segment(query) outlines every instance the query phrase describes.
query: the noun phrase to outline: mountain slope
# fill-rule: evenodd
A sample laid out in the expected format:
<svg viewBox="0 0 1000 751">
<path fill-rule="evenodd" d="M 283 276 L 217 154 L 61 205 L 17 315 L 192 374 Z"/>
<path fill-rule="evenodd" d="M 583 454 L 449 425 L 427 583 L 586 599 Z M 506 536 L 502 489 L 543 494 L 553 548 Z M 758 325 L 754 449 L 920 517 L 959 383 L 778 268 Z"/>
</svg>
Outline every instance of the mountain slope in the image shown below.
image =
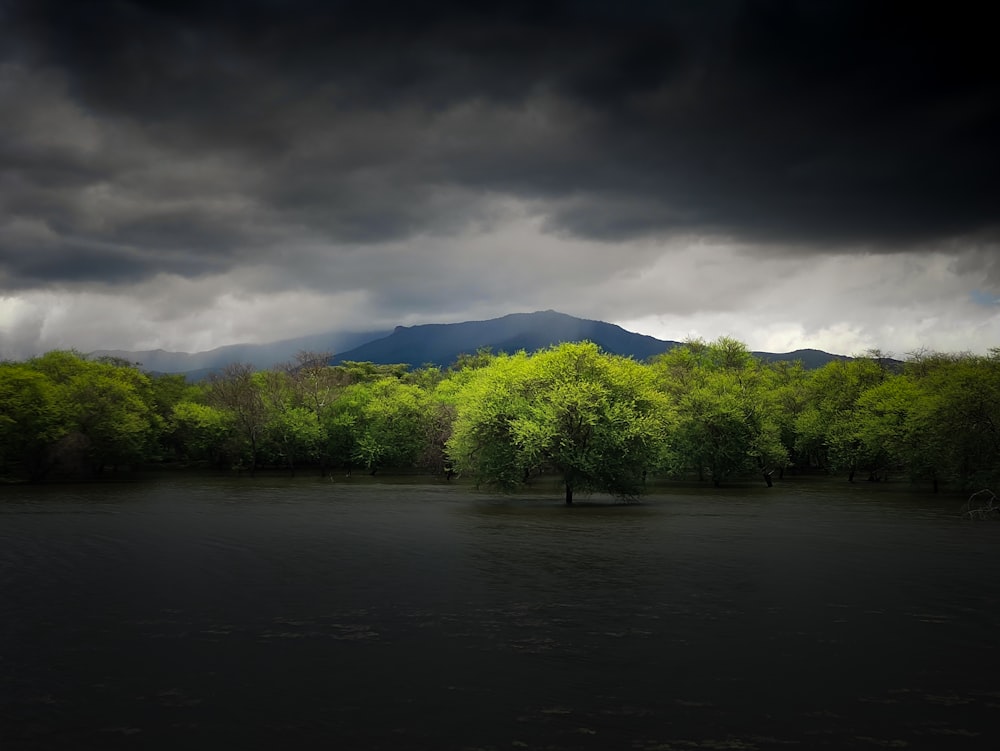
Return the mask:
<svg viewBox="0 0 1000 751">
<path fill-rule="evenodd" d="M 139 363 L 144 370 L 162 373 L 187 373 L 192 380 L 205 376 L 209 372 L 234 362 L 247 362 L 257 369 L 267 369 L 278 363 L 291 360 L 299 351 L 337 352 L 355 347 L 364 342 L 385 336 L 385 332 L 326 332 L 326 333 L 261 344 L 236 344 L 196 353 L 172 352 L 160 349 L 139 351 L 115 350 L 99 350 L 89 354 L 94 357 L 111 356 Z"/>
<path fill-rule="evenodd" d="M 598 344 L 604 351 L 643 360 L 678 346 L 678 342 L 635 333 L 605 322 L 582 319 L 550 310 L 540 312 L 511 314 L 496 319 L 449 324 L 430 324 L 396 328 L 392 334 L 341 353 L 331 361 L 335 364 L 346 361 L 372 362 L 382 364 L 405 363 L 415 368 L 428 363 L 444 368 L 455 362 L 460 354 L 474 354 L 479 348 L 488 347 L 495 353 L 524 350 L 530 352 L 564 342 L 588 340 Z M 805 368 L 817 368 L 831 361 L 851 358 L 812 349 L 803 349 L 788 353 L 753 352 L 755 356 L 767 361 L 801 361 Z"/>
<path fill-rule="evenodd" d="M 805 369 L 816 369 L 834 360 L 852 360 L 849 356 L 833 354 L 821 350 L 811 349 L 801 349 L 786 353 L 753 352 L 754 355 L 766 362 L 783 361 L 799 361 Z"/>
<path fill-rule="evenodd" d="M 666 351 L 678 343 L 630 332 L 610 323 L 581 319 L 549 310 L 543 312 L 511 314 L 497 319 L 449 324 L 430 324 L 396 328 L 391 335 L 362 345 L 337 356 L 333 362 L 354 361 L 369 361 L 377 363 L 406 363 L 416 367 L 428 363 L 444 367 L 454 362 L 461 353 L 471 354 L 484 347 L 489 347 L 494 352 L 513 352 L 523 349 L 529 352 L 563 342 L 591 340 L 607 352 L 643 359 Z"/>
<path fill-rule="evenodd" d="M 405 363 L 415 367 L 430 363 L 444 368 L 451 364 L 462 354 L 472 354 L 486 346 L 494 352 L 536 351 L 562 342 L 589 340 L 599 345 L 604 351 L 643 360 L 669 350 L 679 343 L 628 331 L 614 324 L 578 318 L 547 309 L 541 312 L 512 314 L 496 319 L 447 324 L 428 324 L 397 328 L 391 333 L 331 332 L 268 343 L 232 345 L 198 353 L 169 352 L 162 350 L 131 351 L 121 350 L 101 350 L 89 354 L 95 356 L 108 355 L 139 363 L 147 371 L 163 373 L 182 373 L 194 382 L 232 362 L 247 362 L 257 369 L 266 369 L 290 360 L 301 350 L 336 352 L 331 362 L 364 361 L 382 364 Z M 787 353 L 753 352 L 766 361 L 801 361 L 806 368 L 817 368 L 833 360 L 851 359 L 817 350 L 805 349 Z"/>
</svg>

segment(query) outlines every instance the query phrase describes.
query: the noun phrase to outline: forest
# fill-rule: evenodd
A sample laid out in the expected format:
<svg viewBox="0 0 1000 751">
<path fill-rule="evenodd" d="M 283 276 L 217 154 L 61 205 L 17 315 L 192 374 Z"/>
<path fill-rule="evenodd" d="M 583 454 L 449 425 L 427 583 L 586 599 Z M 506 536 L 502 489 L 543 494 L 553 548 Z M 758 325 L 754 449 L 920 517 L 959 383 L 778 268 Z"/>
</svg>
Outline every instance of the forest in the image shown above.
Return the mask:
<svg viewBox="0 0 1000 751">
<path fill-rule="evenodd" d="M 259 470 L 322 473 L 423 472 L 470 479 L 481 486 L 512 490 L 543 476 L 560 483 L 570 504 L 576 491 L 600 491 L 628 500 L 640 496 L 648 478 L 684 478 L 718 485 L 750 479 L 769 485 L 787 472 L 826 472 L 849 481 L 906 481 L 958 492 L 996 486 L 1000 475 L 1000 348 L 987 355 L 916 353 L 901 364 L 876 352 L 811 370 L 785 362 L 763 363 L 741 342 L 724 336 L 712 342 L 692 341 L 643 362 L 604 353 L 592 342 L 562 344 L 536 353 L 494 354 L 485 350 L 462 356 L 447 368 L 349 362 L 331 367 L 329 353 L 300 353 L 294 361 L 262 372 L 235 362 L 201 383 L 188 383 L 182 375 L 145 374 L 139 364 L 110 358 L 92 359 L 72 351 L 53 351 L 26 361 L 0 363 L 0 481 L 35 482 L 100 477 L 151 466 L 201 466 L 253 474 Z"/>
</svg>

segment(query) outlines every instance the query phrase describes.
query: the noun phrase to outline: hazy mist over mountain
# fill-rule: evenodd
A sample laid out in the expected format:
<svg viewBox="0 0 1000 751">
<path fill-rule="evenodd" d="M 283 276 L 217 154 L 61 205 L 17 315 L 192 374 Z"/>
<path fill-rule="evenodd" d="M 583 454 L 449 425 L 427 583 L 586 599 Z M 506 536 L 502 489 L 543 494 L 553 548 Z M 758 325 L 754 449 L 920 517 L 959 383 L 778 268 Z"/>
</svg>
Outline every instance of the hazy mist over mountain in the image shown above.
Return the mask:
<svg viewBox="0 0 1000 751">
<path fill-rule="evenodd" d="M 643 360 L 666 351 L 679 343 L 628 331 L 614 324 L 578 318 L 551 310 L 511 314 L 495 319 L 448 324 L 429 324 L 397 327 L 390 333 L 330 333 L 278 341 L 263 345 L 234 345 L 199 353 L 184 353 L 156 351 L 96 350 L 92 356 L 109 355 L 140 363 L 145 370 L 169 373 L 187 373 L 196 379 L 232 362 L 246 362 L 258 369 L 266 369 L 291 360 L 301 351 L 330 352 L 333 356 L 331 362 L 366 361 L 383 364 L 405 363 L 415 368 L 428 364 L 446 368 L 462 354 L 473 354 L 484 347 L 493 352 L 535 351 L 558 343 L 588 340 L 598 344 L 604 351 Z M 801 350 L 789 353 L 755 353 L 764 359 L 801 360 L 806 367 L 817 367 L 831 360 L 844 357 L 816 350 Z"/>
</svg>

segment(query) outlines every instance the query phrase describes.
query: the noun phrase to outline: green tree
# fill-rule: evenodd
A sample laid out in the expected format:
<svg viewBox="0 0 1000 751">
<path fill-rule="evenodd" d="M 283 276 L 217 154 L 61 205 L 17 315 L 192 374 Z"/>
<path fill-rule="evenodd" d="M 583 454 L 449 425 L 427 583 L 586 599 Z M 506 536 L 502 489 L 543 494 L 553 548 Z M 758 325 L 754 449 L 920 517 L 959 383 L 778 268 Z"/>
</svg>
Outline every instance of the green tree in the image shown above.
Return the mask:
<svg viewBox="0 0 1000 751">
<path fill-rule="evenodd" d="M 796 450 L 802 455 L 814 458 L 819 466 L 847 472 L 849 481 L 853 481 L 857 472 L 864 469 L 873 474 L 885 458 L 877 452 L 872 454 L 873 444 L 865 442 L 862 432 L 865 405 L 858 403 L 863 392 L 882 383 L 891 376 L 878 360 L 866 358 L 857 358 L 852 360 L 831 362 L 811 374 L 806 387 L 808 406 L 801 411 L 796 421 Z"/>
<path fill-rule="evenodd" d="M 262 378 L 256 374 L 251 365 L 244 363 L 232 363 L 210 377 L 206 397 L 209 404 L 229 414 L 234 424 L 237 443 L 230 452 L 236 456 L 245 454 L 252 475 L 256 472 L 265 429 L 270 417 L 265 399 Z M 242 457 L 239 461 L 242 466 Z"/>
<path fill-rule="evenodd" d="M 761 472 L 769 485 L 772 471 L 787 465 L 788 455 L 782 440 L 782 410 L 776 398 L 772 372 L 751 354 L 743 343 L 727 336 L 710 343 L 699 341 L 689 342 L 655 359 L 653 365 L 661 389 L 677 406 L 678 422 L 671 451 L 667 456 L 666 468 L 676 474 L 694 470 L 701 479 L 707 471 L 715 486 L 734 474 Z"/>
<path fill-rule="evenodd" d="M 161 423 L 153 407 L 153 389 L 150 379 L 129 362 L 116 358 L 92 361 L 74 351 L 53 351 L 27 361 L 26 366 L 43 375 L 54 386 L 53 397 L 64 425 L 60 438 L 50 449 L 52 467 L 71 474 L 85 472 L 101 472 L 107 465 L 116 468 L 145 461 L 150 458 Z"/>
<path fill-rule="evenodd" d="M 650 370 L 629 359 L 603 354 L 594 343 L 562 344 L 530 357 L 523 353 L 499 356 L 474 372 L 458 395 L 454 431 L 446 447 L 456 467 L 481 482 L 511 489 L 535 472 L 554 471 L 562 478 L 566 504 L 572 504 L 576 490 L 596 490 L 627 498 L 641 493 L 646 471 L 656 466 L 669 432 L 671 412 L 669 403 L 655 387 Z"/>
<path fill-rule="evenodd" d="M 372 474 L 382 467 L 405 468 L 416 464 L 426 444 L 430 403 L 426 392 L 418 386 L 403 383 L 394 377 L 386 377 L 371 383 L 358 383 L 348 388 L 338 402 L 333 418 L 332 435 L 341 442 L 341 450 L 349 456 L 349 461 L 363 466 Z"/>
<path fill-rule="evenodd" d="M 35 481 L 43 479 L 50 468 L 50 449 L 68 430 L 56 387 L 46 375 L 24 364 L 4 363 L 0 365 L 0 471 L 5 475 L 22 476 Z"/>
<path fill-rule="evenodd" d="M 326 443 L 326 432 L 314 412 L 303 407 L 287 406 L 285 408 L 273 411 L 265 429 L 269 447 L 278 463 L 285 465 L 294 476 L 296 464 L 303 462 L 313 462 L 319 459 Z"/>
<path fill-rule="evenodd" d="M 132 366 L 86 362 L 86 367 L 66 384 L 62 396 L 76 432 L 83 439 L 81 444 L 94 470 L 100 474 L 107 465 L 115 469 L 145 461 L 153 444 L 156 430 L 159 426 L 152 404 L 150 379 Z"/>
<path fill-rule="evenodd" d="M 913 443 L 918 448 L 916 468 L 921 476 L 952 482 L 964 489 L 988 486 L 995 487 L 1000 483 L 1000 359 L 994 351 L 989 356 L 959 355 L 930 355 L 913 364 L 909 371 L 919 387 L 922 397 L 913 410 L 911 416 Z"/>
<path fill-rule="evenodd" d="M 213 464 L 220 464 L 226 456 L 226 446 L 232 446 L 235 428 L 232 414 L 218 408 L 196 402 L 184 400 L 174 405 L 169 421 L 169 430 L 174 449 L 179 458 L 194 460 L 206 460 Z"/>
</svg>

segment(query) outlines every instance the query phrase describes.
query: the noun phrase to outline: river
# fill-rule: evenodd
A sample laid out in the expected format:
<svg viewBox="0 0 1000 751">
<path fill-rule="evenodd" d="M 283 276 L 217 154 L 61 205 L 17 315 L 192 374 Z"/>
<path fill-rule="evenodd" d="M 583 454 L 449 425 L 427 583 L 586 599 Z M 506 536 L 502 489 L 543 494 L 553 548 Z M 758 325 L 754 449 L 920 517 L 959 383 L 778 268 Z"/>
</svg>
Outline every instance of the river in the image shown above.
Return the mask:
<svg viewBox="0 0 1000 751">
<path fill-rule="evenodd" d="M 137 483 L 0 488 L 0 741 L 5 751 L 96 748 L 563 749 L 995 748 L 1000 735 L 1000 522 L 962 519 L 959 500 L 930 497 L 903 487 L 806 478 L 744 488 L 661 488 L 637 505 L 619 505 L 597 496 L 566 509 L 556 491 L 504 497 L 444 482 L 171 476 Z"/>
</svg>

